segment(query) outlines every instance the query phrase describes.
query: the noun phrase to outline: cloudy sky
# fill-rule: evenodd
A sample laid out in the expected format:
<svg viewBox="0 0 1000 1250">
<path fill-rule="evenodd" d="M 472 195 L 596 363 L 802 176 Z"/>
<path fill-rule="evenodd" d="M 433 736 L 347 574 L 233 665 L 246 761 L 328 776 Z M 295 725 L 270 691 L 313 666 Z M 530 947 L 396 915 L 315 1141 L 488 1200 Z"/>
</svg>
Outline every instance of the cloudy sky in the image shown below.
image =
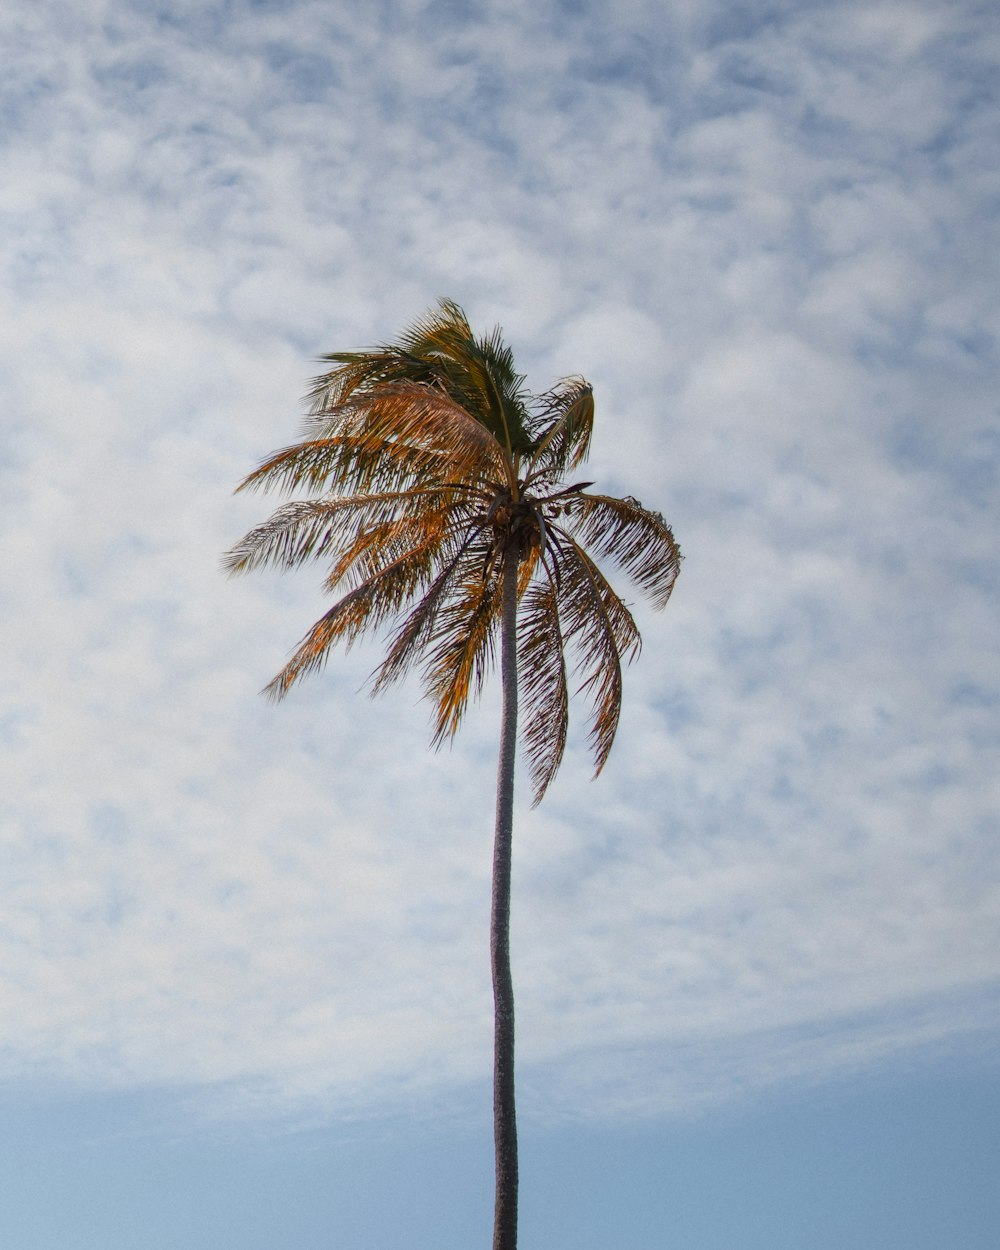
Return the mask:
<svg viewBox="0 0 1000 1250">
<path fill-rule="evenodd" d="M 484 329 L 500 323 L 534 389 L 575 372 L 594 383 L 598 424 L 588 477 L 666 514 L 687 556 L 674 598 L 662 616 L 639 612 L 645 638 L 610 765 L 594 784 L 581 734 L 542 808 L 517 808 L 513 936 L 525 1150 L 549 1167 L 558 1140 L 587 1176 L 627 1126 L 634 1158 L 683 1154 L 694 1185 L 726 1169 L 706 1123 L 864 1088 L 874 1123 L 885 1123 L 883 1079 L 962 1080 L 972 1110 L 995 1083 L 1000 992 L 997 388 L 1000 20 L 977 0 L 735 4 L 708 0 L 383 0 L 365 6 L 315 0 L 15 0 L 0 13 L 0 317 L 0 1096 L 25 1178 L 11 1216 L 19 1247 L 133 1247 L 141 1200 L 126 1219 L 113 1160 L 170 1156 L 179 1176 L 275 1175 L 295 1151 L 361 1168 L 341 1204 L 400 1190 L 409 1124 L 421 1124 L 420 1157 L 444 1176 L 473 1158 L 486 1177 L 453 1244 L 466 1247 L 488 1214 L 490 1010 L 486 940 L 498 700 L 490 691 L 451 750 L 429 752 L 429 713 L 413 685 L 371 702 L 363 688 L 378 645 L 336 659 L 277 709 L 257 696 L 323 606 L 320 570 L 226 582 L 219 557 L 270 505 L 231 491 L 264 454 L 292 439 L 317 354 L 387 340 L 445 295 Z M 40 1177 L 105 1195 L 94 1242 L 56 1230 L 68 1205 L 38 1200 Z M 654 1207 L 593 1182 L 594 1246 L 612 1201 L 628 1206 L 637 1250 Z M 591 1244 L 541 1204 L 527 1213 L 535 1244 L 561 1249 Z M 231 1224 L 159 1225 L 162 1250 L 207 1250 Z M 879 1219 L 923 1245 L 873 1197 L 851 1244 L 897 1250 Z M 966 1193 L 963 1246 L 994 1246 L 981 1191 Z M 826 1246 L 815 1229 L 764 1222 L 761 1246 Z M 731 1231 L 684 1224 L 689 1250 L 732 1248 Z M 424 1244 L 405 1222 L 344 1245 Z M 249 1138 L 287 1153 L 236 1165 L 232 1151 Z M 426 1245 L 453 1250 L 437 1211 L 425 1208 Z M 306 1250 L 331 1244 L 303 1225 L 293 1239 Z M 955 1137 L 981 1159 L 984 1126 Z M 80 1170 L 82 1155 L 108 1163 L 96 1180 Z M 805 1149 L 786 1120 L 773 1139 Z"/>
</svg>

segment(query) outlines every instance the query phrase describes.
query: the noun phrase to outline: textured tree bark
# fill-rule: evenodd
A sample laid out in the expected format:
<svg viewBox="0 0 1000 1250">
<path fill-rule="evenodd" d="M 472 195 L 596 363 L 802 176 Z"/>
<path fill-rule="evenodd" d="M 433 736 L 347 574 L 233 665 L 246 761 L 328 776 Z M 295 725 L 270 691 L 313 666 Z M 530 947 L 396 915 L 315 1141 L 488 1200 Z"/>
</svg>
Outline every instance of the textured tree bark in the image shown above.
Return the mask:
<svg viewBox="0 0 1000 1250">
<path fill-rule="evenodd" d="M 490 944 L 494 1001 L 494 1126 L 496 1169 L 496 1188 L 493 1250 L 516 1250 L 517 1232 L 518 1170 L 514 1070 L 514 1006 L 509 944 L 511 864 L 514 774 L 518 708 L 516 626 L 518 558 L 510 547 L 504 555 L 501 642 L 502 723 L 498 775 L 493 870 Z"/>
</svg>

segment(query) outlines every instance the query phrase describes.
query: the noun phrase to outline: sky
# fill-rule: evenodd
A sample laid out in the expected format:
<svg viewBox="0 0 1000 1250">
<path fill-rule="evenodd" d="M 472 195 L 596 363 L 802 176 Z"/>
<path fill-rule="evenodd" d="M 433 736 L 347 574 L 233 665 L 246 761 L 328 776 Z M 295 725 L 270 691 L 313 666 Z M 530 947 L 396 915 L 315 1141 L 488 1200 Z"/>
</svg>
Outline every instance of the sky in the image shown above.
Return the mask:
<svg viewBox="0 0 1000 1250">
<path fill-rule="evenodd" d="M 523 784 L 516 809 L 512 946 L 517 1005 L 525 1247 L 726 1250 L 994 1248 L 1000 1235 L 1000 936 L 998 607 L 1000 18 L 976 0 L 718 3 L 713 0 L 380 0 L 376 3 L 13 0 L 0 11 L 0 621 L 0 1239 L 19 1250 L 252 1250 L 486 1245 L 492 1210 L 488 910 L 499 699 L 491 687 L 450 749 L 430 751 L 430 712 L 414 684 L 368 699 L 379 641 L 338 656 L 276 708 L 258 694 L 323 607 L 322 568 L 226 581 L 220 557 L 271 505 L 232 490 L 266 453 L 293 440 L 318 354 L 389 341 L 443 296 L 459 302 L 482 331 L 500 323 L 531 388 L 580 373 L 594 384 L 597 427 L 587 476 L 666 515 L 686 558 L 666 612 L 636 608 L 645 648 L 627 677 L 620 734 L 605 772 L 593 782 L 581 711 L 559 777 L 538 809 Z"/>
</svg>

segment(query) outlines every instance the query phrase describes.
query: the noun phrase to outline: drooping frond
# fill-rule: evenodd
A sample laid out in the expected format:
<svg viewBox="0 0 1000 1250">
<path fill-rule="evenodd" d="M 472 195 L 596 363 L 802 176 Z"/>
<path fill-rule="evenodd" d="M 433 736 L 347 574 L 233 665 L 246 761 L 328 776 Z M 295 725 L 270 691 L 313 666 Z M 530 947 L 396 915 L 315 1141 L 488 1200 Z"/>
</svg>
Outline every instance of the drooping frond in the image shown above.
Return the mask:
<svg viewBox="0 0 1000 1250">
<path fill-rule="evenodd" d="M 333 645 L 343 643 L 348 649 L 367 631 L 377 629 L 385 622 L 397 616 L 422 588 L 426 591 L 423 602 L 433 597 L 435 565 L 440 548 L 440 536 L 434 533 L 392 561 L 380 566 L 366 579 L 346 594 L 314 624 L 284 667 L 265 689 L 269 697 L 280 700 L 302 676 L 322 668 Z"/>
<path fill-rule="evenodd" d="M 461 511 L 445 507 L 412 516 L 402 515 L 359 530 L 348 544 L 342 548 L 324 583 L 328 591 L 337 592 L 345 586 L 352 587 L 371 577 L 384 565 L 392 562 L 413 548 L 419 547 L 427 552 L 428 559 L 435 559 L 460 537 L 465 528 Z"/>
<path fill-rule="evenodd" d="M 533 583 L 524 600 L 518 626 L 518 656 L 523 714 L 523 732 L 528 770 L 534 788 L 533 805 L 539 803 L 561 763 L 567 739 L 569 697 L 566 672 L 565 643 L 560 625 L 557 590 L 552 575 Z"/>
<path fill-rule="evenodd" d="M 238 485 L 237 491 L 252 490 L 291 492 L 300 489 L 316 492 L 343 490 L 354 492 L 397 489 L 404 490 L 430 468 L 434 458 L 423 449 L 412 449 L 386 438 L 379 442 L 370 437 L 362 443 L 349 431 L 338 436 L 307 439 L 272 454 Z"/>
<path fill-rule="evenodd" d="M 436 637 L 438 617 L 456 586 L 463 585 L 467 567 L 476 557 L 468 555 L 478 536 L 477 530 L 465 534 L 458 548 L 443 565 L 423 595 L 398 627 L 392 638 L 386 657 L 374 674 L 373 695 L 401 678 L 424 657 L 429 645 Z"/>
<path fill-rule="evenodd" d="M 473 559 L 465 561 L 466 573 L 438 617 L 433 637 L 435 645 L 428 655 L 424 673 L 425 686 L 435 708 L 434 744 L 438 745 L 456 733 L 466 709 L 470 696 L 478 698 L 486 678 L 494 663 L 496 638 L 502 609 L 502 587 L 497 563 L 491 559 L 492 553 L 483 542 L 469 552 Z"/>
<path fill-rule="evenodd" d="M 621 566 L 658 609 L 666 606 L 679 571 L 681 557 L 679 548 L 661 514 L 646 510 L 634 497 L 619 498 L 602 495 L 589 495 L 582 492 L 574 497 L 567 524 L 573 533 L 599 556 L 612 559 Z"/>
<path fill-rule="evenodd" d="M 559 576 L 557 595 L 564 638 L 572 645 L 576 659 L 575 671 L 581 678 L 580 691 L 589 694 L 593 709 L 589 739 L 595 759 L 595 777 L 604 766 L 616 735 L 621 707 L 622 685 L 621 664 L 635 658 L 641 647 L 640 635 L 629 610 L 582 547 L 564 532 L 559 532 Z"/>
</svg>

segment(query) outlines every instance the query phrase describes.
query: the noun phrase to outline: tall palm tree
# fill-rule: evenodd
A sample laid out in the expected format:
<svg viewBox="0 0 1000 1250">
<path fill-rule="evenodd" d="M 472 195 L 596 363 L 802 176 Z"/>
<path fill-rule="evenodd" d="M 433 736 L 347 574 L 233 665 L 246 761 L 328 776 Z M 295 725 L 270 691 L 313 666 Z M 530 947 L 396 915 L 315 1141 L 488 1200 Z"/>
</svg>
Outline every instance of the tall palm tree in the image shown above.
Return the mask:
<svg viewBox="0 0 1000 1250">
<path fill-rule="evenodd" d="M 522 742 L 537 805 L 559 767 L 566 745 L 570 667 L 591 703 L 590 743 L 599 774 L 615 738 L 622 697 L 622 663 L 636 657 L 641 642 L 633 617 L 595 562 L 598 557 L 614 560 L 657 608 L 665 607 L 679 569 L 680 551 L 662 517 L 634 500 L 589 492 L 593 483 L 566 480 L 588 454 L 594 413 L 591 385 L 579 378 L 565 379 L 540 396 L 529 395 L 498 330 L 477 338 L 459 306 L 445 300 L 389 346 L 321 357 L 332 367 L 312 385 L 309 414 L 300 440 L 266 459 L 237 489 L 304 490 L 309 497 L 287 503 L 243 538 L 225 558 L 234 574 L 265 566 L 292 568 L 315 558 L 330 566 L 325 588 L 338 597 L 310 630 L 265 692 L 280 699 L 300 677 L 323 666 L 333 644 L 351 645 L 369 630 L 391 626 L 386 655 L 372 677 L 377 693 L 416 667 L 435 710 L 435 746 L 456 733 L 471 694 L 478 695 L 500 649 L 502 712 L 496 808 L 490 941 L 495 1012 L 494 1098 L 496 1193 L 493 1250 L 516 1250 L 518 1176 L 514 1084 L 514 1005 L 509 952 L 510 877 L 515 755 L 520 697 L 523 714 Z"/>
</svg>

